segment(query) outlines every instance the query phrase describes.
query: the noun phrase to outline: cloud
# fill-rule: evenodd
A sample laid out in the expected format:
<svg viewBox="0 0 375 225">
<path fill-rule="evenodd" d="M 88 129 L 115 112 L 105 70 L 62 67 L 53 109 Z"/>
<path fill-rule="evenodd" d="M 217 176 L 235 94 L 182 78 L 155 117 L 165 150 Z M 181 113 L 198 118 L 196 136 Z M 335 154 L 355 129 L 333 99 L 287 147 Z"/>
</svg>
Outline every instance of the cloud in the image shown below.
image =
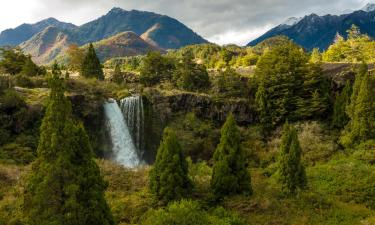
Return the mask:
<svg viewBox="0 0 375 225">
<path fill-rule="evenodd" d="M 112 7 L 121 7 L 127 10 L 135 9 L 149 11 L 164 14 L 177 19 L 188 26 L 207 39 L 221 44 L 228 43 L 244 44 L 260 35 L 269 28 L 279 24 L 287 18 L 294 16 L 297 17 L 312 13 L 325 14 L 330 13 L 334 14 L 339 13 L 347 9 L 356 9 L 360 8 L 368 2 L 368 0 L 342 0 L 338 1 L 316 0 L 186 0 L 182 1 L 170 0 L 63 0 L 28 0 L 28 5 L 33 5 L 39 7 L 32 7 L 29 12 L 22 12 L 29 16 L 23 18 L 33 18 L 34 21 L 47 17 L 55 17 L 61 20 L 74 23 L 79 25 L 96 18 L 106 13 Z M 14 0 L 6 2 L 18 2 L 21 0 Z M 5 8 L 11 3 L 6 3 Z M 12 16 L 8 16 L 10 21 Z"/>
</svg>

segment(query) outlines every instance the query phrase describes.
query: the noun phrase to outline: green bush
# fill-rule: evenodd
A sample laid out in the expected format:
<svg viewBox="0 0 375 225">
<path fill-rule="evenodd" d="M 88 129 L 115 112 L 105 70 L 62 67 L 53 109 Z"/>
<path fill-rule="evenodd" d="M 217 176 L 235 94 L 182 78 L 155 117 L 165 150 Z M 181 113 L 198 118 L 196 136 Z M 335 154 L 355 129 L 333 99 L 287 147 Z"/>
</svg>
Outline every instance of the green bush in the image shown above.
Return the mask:
<svg viewBox="0 0 375 225">
<path fill-rule="evenodd" d="M 375 166 L 373 165 L 367 164 L 360 160 L 348 158 L 343 156 L 342 158 L 330 161 L 329 163 L 316 166 L 308 169 L 308 177 L 311 188 L 320 193 L 338 197 L 340 200 L 347 202 L 354 202 L 359 204 L 363 204 L 375 210 Z"/>
<path fill-rule="evenodd" d="M 208 212 L 203 209 L 198 202 L 189 200 L 182 200 L 179 202 L 175 202 L 170 204 L 167 208 L 163 209 L 159 209 L 155 210 L 153 209 L 146 213 L 141 223 L 143 225 L 170 225 L 174 224 L 183 225 L 240 225 L 245 224 L 239 217 L 228 212 L 222 208 L 213 209 L 212 211 Z"/>
<path fill-rule="evenodd" d="M 14 162 L 18 164 L 27 164 L 31 162 L 35 159 L 36 155 L 34 150 L 29 147 L 26 147 L 15 143 L 11 143 L 0 147 L 0 160 L 4 160 L 10 162 Z"/>
<path fill-rule="evenodd" d="M 34 86 L 33 82 L 30 78 L 25 75 L 20 75 L 22 74 L 15 76 L 15 85 L 21 87 L 29 88 L 33 88 Z"/>
</svg>

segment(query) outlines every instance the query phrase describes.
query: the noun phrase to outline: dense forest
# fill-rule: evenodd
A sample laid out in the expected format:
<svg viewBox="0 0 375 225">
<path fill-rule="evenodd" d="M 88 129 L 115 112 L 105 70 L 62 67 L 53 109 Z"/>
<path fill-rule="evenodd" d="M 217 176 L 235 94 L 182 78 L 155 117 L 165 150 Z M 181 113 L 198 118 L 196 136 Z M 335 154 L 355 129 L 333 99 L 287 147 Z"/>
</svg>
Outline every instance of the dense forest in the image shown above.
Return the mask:
<svg viewBox="0 0 375 225">
<path fill-rule="evenodd" d="M 309 52 L 285 37 L 279 36 L 268 39 L 253 47 L 223 46 L 212 44 L 193 45 L 166 52 L 150 52 L 144 56 L 114 58 L 104 62 L 100 62 L 93 44 L 84 49 L 73 45 L 68 48 L 66 59 L 43 66 L 38 65 L 18 47 L 4 47 L 0 52 L 0 225 L 48 225 L 177 224 L 181 225 L 304 224 L 344 225 L 375 224 L 375 42 L 353 25 L 345 40 L 340 34 L 329 48 L 322 52 L 318 49 Z M 114 160 L 105 118 L 103 106 L 136 94 L 141 96 L 144 129 L 142 133 L 143 163 L 134 168 L 123 167 Z"/>
</svg>

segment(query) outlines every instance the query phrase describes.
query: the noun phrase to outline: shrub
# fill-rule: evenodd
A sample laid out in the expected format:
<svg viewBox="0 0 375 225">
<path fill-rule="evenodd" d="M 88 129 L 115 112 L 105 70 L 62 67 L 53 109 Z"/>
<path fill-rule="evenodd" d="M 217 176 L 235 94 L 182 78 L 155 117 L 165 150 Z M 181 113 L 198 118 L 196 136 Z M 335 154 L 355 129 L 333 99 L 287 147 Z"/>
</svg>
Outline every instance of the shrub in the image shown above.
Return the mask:
<svg viewBox="0 0 375 225">
<path fill-rule="evenodd" d="M 198 202 L 189 200 L 181 200 L 180 202 L 176 202 L 172 203 L 165 209 L 151 210 L 145 214 L 144 218 L 141 223 L 143 225 L 165 225 L 169 224 L 188 225 L 240 225 L 245 224 L 241 219 L 222 208 L 218 208 L 208 212 L 203 209 Z"/>
</svg>

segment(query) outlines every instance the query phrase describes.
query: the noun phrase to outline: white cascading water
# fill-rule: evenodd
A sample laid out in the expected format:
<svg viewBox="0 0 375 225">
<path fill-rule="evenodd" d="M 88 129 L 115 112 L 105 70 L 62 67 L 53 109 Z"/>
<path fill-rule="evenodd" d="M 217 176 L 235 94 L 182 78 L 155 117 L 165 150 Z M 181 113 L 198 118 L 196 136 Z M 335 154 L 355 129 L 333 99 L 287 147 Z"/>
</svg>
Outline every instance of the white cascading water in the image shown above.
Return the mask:
<svg viewBox="0 0 375 225">
<path fill-rule="evenodd" d="M 133 168 L 139 166 L 141 162 L 137 149 L 134 143 L 126 122 L 121 110 L 115 99 L 111 99 L 104 104 L 104 110 L 106 121 L 111 139 L 112 145 L 112 149 L 114 160 L 123 166 Z"/>
<path fill-rule="evenodd" d="M 133 138 L 133 142 L 137 148 L 139 157 L 142 158 L 143 156 L 143 150 L 144 146 L 143 146 L 144 120 L 144 113 L 142 97 L 138 95 L 137 96 L 133 96 L 125 98 L 120 101 L 120 106 L 122 111 L 129 130 L 129 131 Z"/>
</svg>

